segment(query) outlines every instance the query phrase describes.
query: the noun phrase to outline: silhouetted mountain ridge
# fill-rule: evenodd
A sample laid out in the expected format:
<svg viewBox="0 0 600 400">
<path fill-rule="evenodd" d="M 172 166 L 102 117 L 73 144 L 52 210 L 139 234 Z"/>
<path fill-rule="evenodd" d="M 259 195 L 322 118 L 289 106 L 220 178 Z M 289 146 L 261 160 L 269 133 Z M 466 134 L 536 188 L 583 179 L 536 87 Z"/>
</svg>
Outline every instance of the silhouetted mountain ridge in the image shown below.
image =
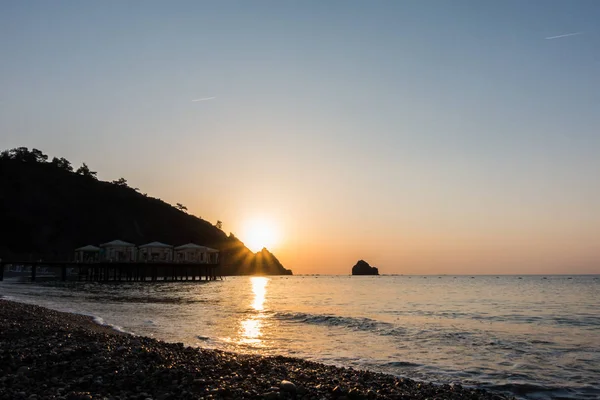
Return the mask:
<svg viewBox="0 0 600 400">
<path fill-rule="evenodd" d="M 266 249 L 254 254 L 233 234 L 227 235 L 220 229 L 206 221 L 182 211 L 185 207 L 178 204 L 179 209 L 159 199 L 145 195 L 128 186 L 125 179 L 112 182 L 99 181 L 85 163 L 75 173 L 68 160 L 55 158 L 48 163 L 48 157 L 38 150 L 21 147 L 0 153 L 0 257 L 9 258 L 20 256 L 64 258 L 72 254 L 75 248 L 89 244 L 97 244 L 118 239 L 140 244 L 156 241 L 177 245 L 191 242 L 219 249 L 222 257 L 221 271 L 222 275 L 249 274 L 291 274 L 290 270 L 285 269 L 275 256 Z"/>
</svg>

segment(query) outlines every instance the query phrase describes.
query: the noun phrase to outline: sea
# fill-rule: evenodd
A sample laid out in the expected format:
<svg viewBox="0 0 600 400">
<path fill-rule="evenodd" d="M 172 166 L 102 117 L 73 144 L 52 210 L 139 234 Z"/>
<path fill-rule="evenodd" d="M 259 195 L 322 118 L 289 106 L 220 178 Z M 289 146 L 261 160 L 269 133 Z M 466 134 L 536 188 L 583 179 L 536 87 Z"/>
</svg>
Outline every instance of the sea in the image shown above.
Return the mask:
<svg viewBox="0 0 600 400">
<path fill-rule="evenodd" d="M 482 388 L 524 399 L 600 399 L 600 276 L 321 276 L 227 277 L 220 281 L 207 282 L 123 283 L 48 282 L 42 283 L 18 283 L 12 278 L 0 283 L 0 295 L 8 299 L 91 316 L 98 322 L 126 332 L 193 346 L 264 355 L 284 355 L 340 366 L 377 371 L 439 384 L 452 383 Z"/>
</svg>

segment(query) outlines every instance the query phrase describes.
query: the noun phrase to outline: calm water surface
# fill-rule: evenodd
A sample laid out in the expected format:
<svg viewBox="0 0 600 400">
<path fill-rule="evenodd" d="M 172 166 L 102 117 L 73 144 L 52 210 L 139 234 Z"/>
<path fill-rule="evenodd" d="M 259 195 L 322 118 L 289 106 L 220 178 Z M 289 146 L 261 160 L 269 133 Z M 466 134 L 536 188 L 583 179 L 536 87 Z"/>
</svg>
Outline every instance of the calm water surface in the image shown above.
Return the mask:
<svg viewBox="0 0 600 400">
<path fill-rule="evenodd" d="M 293 277 L 237 277 L 211 283 L 122 283 L 118 284 L 74 283 L 17 284 L 8 280 L 0 284 L 0 294 L 10 299 L 42 305 L 55 309 L 93 315 L 128 332 L 189 345 L 268 355 L 289 355 L 326 363 L 367 369 L 441 383 L 461 382 L 512 394 L 521 398 L 600 398 L 600 276 L 501 276 L 454 277 L 450 276 L 391 276 L 369 277 L 330 276 L 297 276 Z"/>
</svg>

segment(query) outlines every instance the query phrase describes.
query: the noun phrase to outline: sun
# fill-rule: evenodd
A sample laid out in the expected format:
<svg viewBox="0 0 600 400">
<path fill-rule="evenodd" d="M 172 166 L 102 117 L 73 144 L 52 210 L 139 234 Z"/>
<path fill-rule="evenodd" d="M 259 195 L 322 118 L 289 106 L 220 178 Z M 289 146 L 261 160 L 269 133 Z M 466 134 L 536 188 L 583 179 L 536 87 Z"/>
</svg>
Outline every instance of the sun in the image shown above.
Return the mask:
<svg viewBox="0 0 600 400">
<path fill-rule="evenodd" d="M 247 221 L 244 225 L 241 239 L 244 243 L 251 251 L 256 252 L 260 251 L 263 248 L 272 249 L 277 244 L 279 237 L 278 231 L 276 227 L 272 222 L 265 219 L 253 219 Z"/>
</svg>

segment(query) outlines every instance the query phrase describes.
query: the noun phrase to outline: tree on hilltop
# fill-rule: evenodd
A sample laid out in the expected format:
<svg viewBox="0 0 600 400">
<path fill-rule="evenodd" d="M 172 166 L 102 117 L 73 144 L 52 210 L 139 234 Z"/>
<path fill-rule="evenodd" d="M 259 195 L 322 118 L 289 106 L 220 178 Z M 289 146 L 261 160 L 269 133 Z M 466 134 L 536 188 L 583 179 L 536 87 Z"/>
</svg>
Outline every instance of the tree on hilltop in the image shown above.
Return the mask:
<svg viewBox="0 0 600 400">
<path fill-rule="evenodd" d="M 187 212 L 187 207 L 180 203 L 177 203 L 175 207 L 176 208 L 180 211 L 185 212 Z"/>
<path fill-rule="evenodd" d="M 77 169 L 76 173 L 83 176 L 89 177 L 95 179 L 97 179 L 97 172 L 93 171 L 92 172 L 86 164 L 87 163 L 83 163 L 82 166 Z"/>
<path fill-rule="evenodd" d="M 67 159 L 54 157 L 51 162 L 52 165 L 60 169 L 67 170 L 65 171 L 73 172 L 73 168 L 71 164 Z"/>
<path fill-rule="evenodd" d="M 31 152 L 32 157 L 34 158 L 35 162 L 42 163 L 43 163 L 47 162 L 48 158 L 49 157 L 40 150 L 33 148 Z"/>
<path fill-rule="evenodd" d="M 124 187 L 128 187 L 127 181 L 126 179 L 121 177 L 117 180 L 112 181 L 111 183 L 115 185 Z"/>
<path fill-rule="evenodd" d="M 19 147 L 11 149 L 7 152 L 3 152 L 2 158 L 6 157 L 10 159 L 23 162 L 36 163 L 45 163 L 49 157 L 41 151 L 35 148 L 30 151 L 27 147 Z"/>
</svg>

